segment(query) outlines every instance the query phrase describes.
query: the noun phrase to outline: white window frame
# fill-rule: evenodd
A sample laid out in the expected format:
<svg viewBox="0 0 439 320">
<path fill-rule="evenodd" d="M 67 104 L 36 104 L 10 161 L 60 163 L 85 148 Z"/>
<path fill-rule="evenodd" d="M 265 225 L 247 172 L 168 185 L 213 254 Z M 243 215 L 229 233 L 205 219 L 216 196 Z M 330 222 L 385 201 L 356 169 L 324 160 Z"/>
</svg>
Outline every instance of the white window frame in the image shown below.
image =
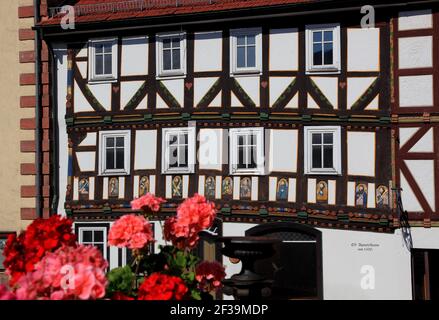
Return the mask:
<svg viewBox="0 0 439 320">
<path fill-rule="evenodd" d="M 186 32 L 173 32 L 171 33 L 162 33 L 156 34 L 156 69 L 157 79 L 166 78 L 184 78 L 186 75 L 187 55 L 186 46 Z M 164 70 L 163 65 L 163 40 L 169 38 L 174 38 L 179 36 L 180 40 L 180 69 L 176 70 Z"/>
<path fill-rule="evenodd" d="M 265 144 L 264 135 L 264 128 L 260 127 L 255 127 L 253 128 L 234 128 L 229 130 L 229 145 L 230 163 L 229 167 L 230 175 L 265 175 L 265 153 L 264 149 Z M 238 169 L 238 136 L 243 134 L 256 134 L 256 156 L 257 168 L 251 169 Z"/>
<path fill-rule="evenodd" d="M 108 244 L 107 243 L 107 227 L 103 227 L 101 226 L 97 227 L 89 226 L 78 226 L 78 240 L 80 244 L 83 244 L 83 231 L 92 231 L 92 232 L 98 231 L 102 231 L 103 233 L 103 253 L 104 259 L 108 260 L 107 259 Z M 87 243 L 84 245 L 94 245 L 95 242 L 93 238 L 92 241 L 93 244 Z M 94 237 L 94 233 L 93 232 L 93 237 Z"/>
<path fill-rule="evenodd" d="M 196 127 L 184 127 L 180 128 L 162 128 L 162 174 L 189 174 L 195 172 L 195 156 L 196 134 Z M 170 134 L 176 134 L 177 133 L 188 133 L 188 162 L 187 167 L 183 168 L 171 168 L 169 158 L 169 150 L 170 146 L 168 143 Z"/>
<path fill-rule="evenodd" d="M 310 175 L 342 175 L 341 160 L 341 127 L 337 126 L 305 126 L 304 129 L 304 168 L 305 174 Z M 312 133 L 333 133 L 333 164 L 334 168 L 330 169 L 322 168 L 320 169 L 312 168 Z"/>
<path fill-rule="evenodd" d="M 233 75 L 243 75 L 247 74 L 251 75 L 258 74 L 262 74 L 262 28 L 247 28 L 245 29 L 234 29 L 230 31 L 230 69 L 231 67 L 230 74 Z M 238 68 L 237 63 L 237 37 L 245 35 L 255 35 L 255 67 L 247 68 Z"/>
<path fill-rule="evenodd" d="M 323 25 L 307 25 L 305 34 L 306 38 L 306 70 L 307 74 L 316 74 L 341 73 L 341 49 L 340 24 L 325 24 Z M 326 65 L 318 66 L 314 65 L 313 44 L 313 32 L 317 31 L 333 31 L 333 65 Z"/>
<path fill-rule="evenodd" d="M 112 82 L 117 81 L 118 77 L 118 38 L 99 38 L 97 39 L 90 39 L 88 47 L 89 49 L 88 68 L 89 78 L 89 82 L 93 83 Z M 111 43 L 112 47 L 112 74 L 96 75 L 95 70 L 96 44 L 104 43 L 103 42 L 107 43 Z"/>
<path fill-rule="evenodd" d="M 128 175 L 130 174 L 130 164 L 131 134 L 131 130 L 113 130 L 111 131 L 99 131 L 99 175 L 105 176 Z M 124 169 L 106 169 L 106 137 L 124 137 Z"/>
</svg>

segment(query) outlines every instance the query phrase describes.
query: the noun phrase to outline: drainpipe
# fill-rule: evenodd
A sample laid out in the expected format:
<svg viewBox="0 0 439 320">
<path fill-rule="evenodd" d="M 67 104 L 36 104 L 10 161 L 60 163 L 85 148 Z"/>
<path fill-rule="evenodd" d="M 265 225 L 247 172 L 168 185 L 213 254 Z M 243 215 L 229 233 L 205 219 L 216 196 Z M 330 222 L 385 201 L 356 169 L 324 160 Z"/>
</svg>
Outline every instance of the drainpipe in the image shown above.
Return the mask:
<svg viewBox="0 0 439 320">
<path fill-rule="evenodd" d="M 52 193 L 51 214 L 58 214 L 59 192 L 59 183 L 58 179 L 59 175 L 59 166 L 58 143 L 59 138 L 58 133 L 58 105 L 57 74 L 57 65 L 56 56 L 53 49 L 53 45 L 49 44 L 49 59 L 51 80 L 50 84 L 51 108 L 52 125 L 51 146 L 51 176 L 52 174 L 51 185 Z"/>
<path fill-rule="evenodd" d="M 42 188 L 42 159 L 41 126 L 41 109 L 42 111 L 41 102 L 41 96 L 42 92 L 41 87 L 41 42 L 41 30 L 37 28 L 35 30 L 35 95 L 36 99 L 35 112 L 35 149 L 36 153 L 35 157 L 36 173 L 35 183 L 36 187 L 36 213 L 37 217 L 41 218 L 43 217 Z M 40 0 L 34 0 L 34 24 L 37 25 L 40 20 Z"/>
</svg>

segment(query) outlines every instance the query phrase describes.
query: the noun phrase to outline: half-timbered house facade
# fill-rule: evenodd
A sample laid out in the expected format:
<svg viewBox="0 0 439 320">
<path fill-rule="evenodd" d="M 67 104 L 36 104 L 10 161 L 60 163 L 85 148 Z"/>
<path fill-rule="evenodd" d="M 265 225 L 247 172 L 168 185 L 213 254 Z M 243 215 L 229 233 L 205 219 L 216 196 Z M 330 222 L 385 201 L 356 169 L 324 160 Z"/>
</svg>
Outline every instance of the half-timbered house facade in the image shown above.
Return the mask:
<svg viewBox="0 0 439 320">
<path fill-rule="evenodd" d="M 106 246 L 107 231 L 114 219 L 131 211 L 129 201 L 150 192 L 167 199 L 160 216 L 173 215 L 181 200 L 198 192 L 216 203 L 218 211 L 217 231 L 223 235 L 275 234 L 283 239 L 282 256 L 277 258 L 282 270 L 278 275 L 279 296 L 334 299 L 341 298 L 412 298 L 412 253 L 404 223 L 403 205 L 413 226 L 411 234 L 413 245 L 420 249 L 435 249 L 439 235 L 433 227 L 437 226 L 437 146 L 435 114 L 439 99 L 438 77 L 439 15 L 431 4 L 413 8 L 377 0 L 373 25 L 362 26 L 362 1 L 271 1 L 200 1 L 181 2 L 176 8 L 155 1 L 117 1 L 107 6 L 101 1 L 75 1 L 75 28 L 64 30 L 60 27 L 62 17 L 55 8 L 52 17 L 38 25 L 52 52 L 53 122 L 56 133 L 54 161 L 58 163 L 54 188 L 57 213 L 73 217 L 80 242 L 99 246 L 112 267 L 125 264 L 129 258 L 123 250 Z M 222 259 L 214 246 L 204 242 L 199 250 L 202 255 Z M 240 267 L 224 258 L 230 276 Z M 157 222 L 154 229 L 158 239 L 162 232 Z"/>
</svg>

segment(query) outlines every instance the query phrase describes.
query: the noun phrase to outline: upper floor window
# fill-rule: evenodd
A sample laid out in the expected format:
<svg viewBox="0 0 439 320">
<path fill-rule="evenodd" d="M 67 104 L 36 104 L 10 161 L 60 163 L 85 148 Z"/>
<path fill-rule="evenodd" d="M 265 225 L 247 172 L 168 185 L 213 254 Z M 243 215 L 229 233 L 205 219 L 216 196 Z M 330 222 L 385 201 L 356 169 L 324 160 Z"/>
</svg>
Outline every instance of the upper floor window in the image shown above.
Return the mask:
<svg viewBox="0 0 439 320">
<path fill-rule="evenodd" d="M 304 127 L 305 151 L 305 174 L 334 174 L 336 175 L 341 174 L 341 160 L 340 137 L 340 127 Z"/>
<path fill-rule="evenodd" d="M 85 245 L 89 245 L 94 246 L 100 250 L 106 260 L 107 258 L 107 227 L 100 227 L 88 226 L 86 227 L 78 227 L 79 236 L 78 234 L 79 243 Z"/>
<path fill-rule="evenodd" d="M 165 34 L 157 34 L 157 74 L 159 77 L 174 76 L 184 76 L 186 72 L 186 33 L 174 33 L 170 34 L 169 33 Z"/>
<path fill-rule="evenodd" d="M 336 23 L 331 25 L 322 25 L 306 26 L 306 40 L 307 62 L 307 72 L 311 73 L 318 72 L 324 73 L 329 72 L 340 72 L 340 26 Z"/>
<path fill-rule="evenodd" d="M 162 157 L 162 173 L 194 173 L 195 153 L 195 127 L 190 128 L 169 128 L 163 129 L 162 137 L 163 141 L 162 146 L 163 146 Z"/>
<path fill-rule="evenodd" d="M 261 67 L 262 63 L 261 28 L 255 29 L 239 29 L 231 30 L 231 74 L 254 73 L 261 73 L 262 69 Z"/>
<path fill-rule="evenodd" d="M 130 130 L 126 131 L 101 131 L 99 137 L 100 152 L 99 171 L 100 175 L 125 175 L 129 174 L 130 168 L 129 169 L 130 160 L 129 162 L 130 152 Z"/>
<path fill-rule="evenodd" d="M 113 81 L 117 79 L 117 38 L 111 39 L 98 39 L 90 40 L 89 45 L 89 69 L 90 81 Z"/>
<path fill-rule="evenodd" d="M 264 128 L 240 128 L 238 129 L 230 129 L 230 174 L 249 174 L 264 175 Z"/>
</svg>

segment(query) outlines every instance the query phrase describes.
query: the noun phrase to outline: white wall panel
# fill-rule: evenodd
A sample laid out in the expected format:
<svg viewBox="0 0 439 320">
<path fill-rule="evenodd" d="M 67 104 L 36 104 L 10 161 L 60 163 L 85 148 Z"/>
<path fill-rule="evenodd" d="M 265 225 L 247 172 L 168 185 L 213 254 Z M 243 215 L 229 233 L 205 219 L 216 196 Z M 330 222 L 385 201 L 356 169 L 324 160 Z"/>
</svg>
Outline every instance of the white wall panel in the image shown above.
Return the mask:
<svg viewBox="0 0 439 320">
<path fill-rule="evenodd" d="M 96 152 L 76 152 L 76 156 L 78 163 L 79 168 L 81 172 L 88 172 L 95 171 L 95 168 Z"/>
<path fill-rule="evenodd" d="M 269 63 L 271 71 L 294 70 L 298 70 L 298 29 L 294 28 L 287 29 L 270 29 L 270 40 Z"/>
<path fill-rule="evenodd" d="M 222 170 L 223 158 L 223 129 L 200 129 L 199 134 L 199 141 L 200 141 L 198 158 L 199 164 L 200 169 L 207 170 Z"/>
<path fill-rule="evenodd" d="M 122 38 L 122 52 L 121 71 L 121 75 L 123 76 L 144 75 L 148 74 L 148 39 L 145 35 L 141 37 L 130 37 Z"/>
<path fill-rule="evenodd" d="M 284 172 L 293 173 L 297 172 L 298 143 L 298 130 L 279 130 L 272 129 L 268 130 L 270 139 L 269 148 L 269 172 Z"/>
<path fill-rule="evenodd" d="M 308 184 L 307 195 L 308 203 L 316 203 L 316 179 L 308 179 Z"/>
<path fill-rule="evenodd" d="M 157 156 L 157 130 L 137 130 L 135 140 L 135 151 L 134 158 L 135 156 L 134 166 L 135 170 L 152 170 L 156 168 Z"/>
<path fill-rule="evenodd" d="M 371 177 L 375 176 L 375 132 L 347 132 L 347 144 L 348 166 L 348 175 L 359 176 L 367 176 Z"/>
<path fill-rule="evenodd" d="M 432 10 L 417 10 L 415 11 L 404 11 L 399 13 L 399 27 L 398 25 L 399 30 L 406 30 L 427 29 L 432 28 L 433 24 L 432 15 Z"/>
<path fill-rule="evenodd" d="M 425 36 L 423 37 L 405 37 L 399 38 L 399 48 L 398 52 L 399 60 L 399 69 L 422 68 L 427 68 L 433 66 L 433 43 L 432 36 Z"/>
<path fill-rule="evenodd" d="M 194 72 L 213 71 L 218 71 L 222 70 L 222 31 L 215 31 L 213 32 L 207 32 L 195 33 L 194 48 Z"/>
<path fill-rule="evenodd" d="M 347 53 L 348 61 L 348 71 L 379 71 L 380 67 L 380 61 L 379 57 L 380 51 L 380 32 L 379 28 L 353 28 L 348 30 L 348 55 Z"/>
<path fill-rule="evenodd" d="M 423 75 L 421 76 L 403 76 L 399 78 L 399 83 L 400 107 L 426 107 L 433 106 L 433 79 L 432 75 Z"/>
</svg>

